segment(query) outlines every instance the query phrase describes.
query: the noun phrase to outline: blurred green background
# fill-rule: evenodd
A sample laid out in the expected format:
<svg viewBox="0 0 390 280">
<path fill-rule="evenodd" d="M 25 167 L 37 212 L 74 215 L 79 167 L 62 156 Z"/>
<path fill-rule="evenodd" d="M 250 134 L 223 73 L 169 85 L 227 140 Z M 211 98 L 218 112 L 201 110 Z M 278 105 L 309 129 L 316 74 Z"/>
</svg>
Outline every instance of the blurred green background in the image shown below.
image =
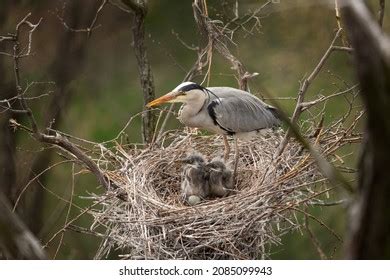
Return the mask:
<svg viewBox="0 0 390 280">
<path fill-rule="evenodd" d="M 21 73 L 23 85 L 33 81 L 56 83 L 35 85 L 28 93 L 33 96 L 49 92 L 48 97 L 29 102 L 42 126 L 53 105 L 49 98 L 58 91 L 69 96 L 61 106 L 61 113 L 54 123 L 59 130 L 84 139 L 99 142 L 114 138 L 130 118 L 143 109 L 142 97 L 137 66 L 132 45 L 131 16 L 112 5 L 107 5 L 98 17 L 97 27 L 88 38 L 85 32 L 69 32 L 61 22 L 60 17 L 72 28 L 87 28 L 101 2 L 96 0 L 51 1 L 47 0 L 25 1 L 0 0 L 0 34 L 13 32 L 17 23 L 28 13 L 32 13 L 31 20 L 35 22 L 42 17 L 43 21 L 33 36 L 33 55 L 22 60 Z M 261 26 L 250 34 L 238 31 L 233 38 L 237 45 L 231 48 L 250 72 L 260 73 L 249 84 L 251 91 L 259 96 L 296 97 L 302 79 L 310 73 L 328 47 L 337 29 L 333 1 L 280 0 L 270 5 L 260 15 Z M 194 22 L 191 1 L 166 0 L 162 1 L 150 1 L 146 24 L 147 49 L 153 72 L 157 97 L 170 90 L 180 83 L 196 59 L 197 53 L 185 47 L 177 37 L 190 45 L 196 46 L 202 43 Z M 72 164 L 55 166 L 38 185 L 31 185 L 25 195 L 20 213 L 31 224 L 41 221 L 36 233 L 44 243 L 63 226 L 67 210 L 67 204 L 56 197 L 53 193 L 68 200 L 71 194 L 72 176 Z M 307 98 L 312 100 L 319 94 L 326 95 L 354 84 L 353 62 L 351 56 L 343 52 L 334 52 L 308 91 Z M 319 257 L 306 232 L 297 231 L 282 236 L 282 245 L 273 247 L 271 257 L 275 259 L 318 259 Z M 100 241 L 97 237 L 67 230 L 56 258 L 63 259 L 91 259 L 95 254 Z M 31 163 L 42 151 L 42 147 L 29 138 L 25 132 L 14 133 L 17 148 L 15 162 L 18 171 L 15 185 L 22 185 L 32 168 Z M 323 221 L 339 235 L 344 236 L 346 225 L 346 210 L 340 205 L 331 207 L 313 207 L 307 210 Z M 210 86 L 224 85 L 237 87 L 235 73 L 227 61 L 215 52 L 211 72 Z M 311 222 L 312 229 L 328 257 L 342 258 L 343 244 L 337 241 L 335 237 L 315 222 Z M 88 207 L 89 201 L 79 198 L 91 192 L 100 192 L 93 176 L 84 174 L 76 176 L 73 202 L 81 207 Z M 211 18 L 225 20 L 232 17 L 232 7 L 236 6 L 236 1 L 207 1 Z M 0 56 L 0 73 L 1 95 L 10 92 L 5 90 L 13 81 L 12 60 Z M 239 14 L 244 15 L 262 5 L 267 1 L 246 0 L 237 2 Z M 136 118 L 126 130 L 130 142 L 141 142 L 140 118 Z M 345 103 L 337 101 L 329 103 L 325 120 L 330 123 L 345 107 Z M 280 100 L 280 105 L 291 115 L 295 104 L 293 100 Z M 348 165 L 355 166 L 358 152 L 355 147 L 345 148 L 345 153 L 354 152 Z M 54 258 L 59 238 L 48 245 L 49 255 Z M 88 227 L 92 221 L 85 215 L 76 222 L 79 226 Z M 384 30 L 389 31 L 389 9 L 386 9 Z M 368 1 L 374 15 L 378 9 L 378 1 Z M 48 161 L 57 162 L 64 159 L 56 155 Z M 80 211 L 73 207 L 69 216 L 76 216 Z M 171 120 L 169 127 L 181 126 L 176 120 Z M 334 193 L 332 199 L 339 199 L 343 194 Z M 33 216 L 31 207 L 41 207 Z M 6 46 L 0 44 L 0 51 L 9 51 Z M 203 75 L 193 79 L 200 83 L 203 79 Z M 40 188 L 39 199 L 34 193 Z M 119 252 L 113 252 L 112 259 Z M 42 185 L 51 191 L 43 190 Z"/>
</svg>

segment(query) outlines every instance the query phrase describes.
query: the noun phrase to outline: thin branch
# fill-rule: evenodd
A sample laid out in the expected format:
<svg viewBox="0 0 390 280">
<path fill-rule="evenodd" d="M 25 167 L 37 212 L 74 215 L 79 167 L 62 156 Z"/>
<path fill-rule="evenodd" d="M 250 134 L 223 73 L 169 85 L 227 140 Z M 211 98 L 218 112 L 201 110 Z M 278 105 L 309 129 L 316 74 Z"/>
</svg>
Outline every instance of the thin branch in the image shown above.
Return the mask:
<svg viewBox="0 0 390 280">
<path fill-rule="evenodd" d="M 378 23 L 382 28 L 383 26 L 384 17 L 385 11 L 385 0 L 379 0 L 380 10 L 379 8 L 378 17 Z"/>
<path fill-rule="evenodd" d="M 33 182 L 38 179 L 41 175 L 57 166 L 62 164 L 71 162 L 71 160 L 65 160 L 58 162 L 51 165 L 34 176 L 23 188 L 20 192 L 14 204 L 12 212 L 13 211 L 14 213 L 19 204 L 19 202 L 22 196 L 30 185 Z"/>
<path fill-rule="evenodd" d="M 333 46 L 333 50 L 341 51 L 345 51 L 349 53 L 352 53 L 353 52 L 353 48 L 349 47 L 335 46 Z"/>
<path fill-rule="evenodd" d="M 347 199 L 340 199 L 342 200 L 332 201 L 317 201 L 309 202 L 310 205 L 319 206 L 332 206 L 343 205 L 349 202 Z"/>
<path fill-rule="evenodd" d="M 127 13 L 131 13 L 131 10 L 129 10 L 124 7 L 118 3 L 112 0 L 109 0 L 109 3 L 122 11 Z"/>
<path fill-rule="evenodd" d="M 308 150 L 309 154 L 313 157 L 320 171 L 325 177 L 329 179 L 330 183 L 335 186 L 340 186 L 349 193 L 351 194 L 355 192 L 354 188 L 351 185 L 344 177 L 335 167 L 332 163 L 327 160 L 316 148 L 316 147 L 307 140 L 305 138 L 300 132 L 296 124 L 292 122 L 282 110 L 279 110 L 279 115 L 282 121 L 283 121 L 287 124 L 289 128 L 288 130 L 303 147 Z M 279 109 L 279 105 L 275 104 L 274 105 Z"/>
<path fill-rule="evenodd" d="M 340 11 L 338 1 L 340 0 L 334 0 L 335 2 L 335 12 L 336 22 L 338 30 L 342 30 L 341 19 Z M 346 40 L 343 35 L 342 33 L 340 36 L 341 37 L 342 45 L 347 48 L 348 44 Z"/>
<path fill-rule="evenodd" d="M 87 28 L 88 32 L 87 31 L 87 36 L 90 37 L 93 27 L 94 27 L 99 15 L 104 7 L 108 2 L 107 0 L 102 0 L 102 3 L 101 4 L 97 10 L 93 19 L 90 26 Z"/>
<path fill-rule="evenodd" d="M 208 41 L 205 47 L 199 50 L 197 59 L 190 71 L 187 74 L 183 81 L 187 81 L 190 80 L 206 66 L 209 66 L 205 76 L 207 80 L 207 85 L 209 85 L 211 70 L 213 50 L 214 48 L 234 66 L 231 67 L 237 71 L 237 77 L 239 88 L 245 90 L 249 89 L 247 84 L 248 80 L 258 75 L 258 73 L 248 73 L 242 63 L 230 51 L 225 41 L 227 40 L 233 43 L 231 39 L 227 35 L 229 22 L 222 28 L 216 25 L 215 21 L 209 18 L 208 14 L 206 1 L 200 0 L 193 0 L 193 10 L 196 23 L 201 33 L 204 34 Z M 156 140 L 157 142 L 161 138 L 171 114 L 174 104 L 171 104 L 159 130 Z M 271 2 L 268 1 L 258 8 L 243 24 L 245 24 L 255 17 L 263 9 Z M 176 36 L 185 46 L 187 45 L 179 39 L 177 35 Z M 186 46 L 190 49 L 194 49 L 192 47 Z"/>
<path fill-rule="evenodd" d="M 239 88 L 243 90 L 247 90 L 248 88 L 247 81 L 253 76 L 247 72 L 242 62 L 236 57 L 232 53 L 227 46 L 227 42 L 232 40 L 223 32 L 226 30 L 219 28 L 214 21 L 208 17 L 207 6 L 205 2 L 200 0 L 194 0 L 193 5 L 193 9 L 195 20 L 200 31 L 203 34 L 207 37 L 209 49 L 211 54 L 214 48 L 226 59 L 232 64 L 232 68 L 237 72 L 237 79 L 239 84 Z M 210 67 L 211 62 L 210 59 L 208 62 Z"/>
<path fill-rule="evenodd" d="M 122 0 L 122 3 L 128 7 L 132 12 L 138 14 L 142 14 L 145 16 L 147 12 L 147 8 L 145 0 Z"/>
<path fill-rule="evenodd" d="M 14 50 L 13 58 L 14 62 L 14 71 L 16 92 L 21 104 L 22 111 L 25 111 L 30 123 L 31 128 L 19 124 L 14 120 L 10 121 L 12 126 L 22 128 L 29 132 L 33 137 L 33 138 L 42 143 L 50 144 L 58 147 L 64 150 L 73 157 L 77 158 L 81 162 L 96 176 L 100 184 L 106 188 L 107 191 L 117 187 L 109 181 L 96 163 L 79 148 L 64 137 L 58 134 L 54 135 L 49 135 L 41 132 L 38 127 L 36 120 L 24 97 L 24 92 L 21 84 L 20 71 L 20 45 L 19 38 L 21 26 L 26 25 L 30 27 L 29 33 L 28 50 L 25 55 L 29 55 L 31 48 L 33 31 L 38 27 L 41 20 L 36 24 L 33 24 L 27 20 L 32 15 L 29 12 L 17 25 L 15 34 L 13 35 L 15 39 L 13 48 Z M 124 198 L 124 194 L 118 194 L 118 197 Z"/>
<path fill-rule="evenodd" d="M 72 165 L 72 177 L 71 190 L 69 198 L 69 204 L 66 215 L 65 219 L 65 223 L 64 228 L 68 223 L 70 213 L 73 203 L 74 190 L 75 186 L 75 177 L 74 162 Z M 57 248 L 54 255 L 53 259 L 56 259 L 56 257 L 61 247 L 63 240 L 65 232 L 62 232 Z"/>
<path fill-rule="evenodd" d="M 318 240 L 310 228 L 309 223 L 308 217 L 306 214 L 304 220 L 305 218 L 304 224 L 305 228 L 307 231 L 309 235 L 310 240 L 311 240 L 314 247 L 316 248 L 317 252 L 322 260 L 326 260 L 327 258 L 321 247 L 321 246 Z"/>
<path fill-rule="evenodd" d="M 335 2 L 335 14 L 337 26 L 339 30 L 342 29 L 341 22 L 340 10 L 339 9 L 338 0 L 333 1 Z"/>
<path fill-rule="evenodd" d="M 350 92 L 359 86 L 357 85 L 355 85 L 343 91 L 334 93 L 327 96 L 322 96 L 319 98 L 315 100 L 301 103 L 301 110 L 303 111 L 308 109 L 311 107 L 316 105 L 320 103 L 328 100 L 338 96 L 343 95 Z"/>
<path fill-rule="evenodd" d="M 299 118 L 302 112 L 302 104 L 304 101 L 306 93 L 311 83 L 315 79 L 327 60 L 334 49 L 334 46 L 342 31 L 340 28 L 336 33 L 330 44 L 330 45 L 323 55 L 320 60 L 311 73 L 303 82 L 299 88 L 297 101 L 295 109 L 291 119 L 291 124 L 295 124 Z M 288 142 L 290 135 L 291 131 L 290 127 L 285 134 L 285 135 L 279 146 L 274 158 L 278 158 L 283 152 Z"/>
<path fill-rule="evenodd" d="M 102 0 L 102 1 L 95 14 L 90 24 L 87 28 L 75 28 L 68 25 L 68 24 L 63 17 L 58 14 L 56 14 L 56 16 L 64 27 L 68 30 L 77 33 L 87 33 L 87 35 L 88 39 L 91 35 L 93 30 L 94 30 L 100 27 L 99 25 L 97 26 L 96 27 L 96 23 L 101 12 L 108 2 L 108 0 Z"/>
<path fill-rule="evenodd" d="M 16 91 L 18 96 L 20 96 L 20 103 L 23 110 L 26 111 L 33 131 L 34 133 L 38 133 L 38 127 L 33 114 L 30 108 L 28 108 L 27 104 L 24 98 L 20 80 L 19 66 L 20 50 L 20 44 L 19 39 L 20 31 L 20 27 L 25 24 L 30 27 L 29 33 L 28 50 L 25 55 L 29 55 L 31 50 L 32 38 L 33 33 L 40 23 L 42 19 L 35 25 L 26 20 L 32 15 L 29 13 L 17 24 L 16 28 L 15 39 L 13 48 L 14 52 L 13 56 L 14 60 L 14 71 Z"/>
<path fill-rule="evenodd" d="M 107 195 L 109 196 L 105 196 L 99 200 L 82 210 L 80 213 L 70 220 L 58 231 L 49 239 L 43 247 L 44 248 L 45 248 L 60 234 L 65 231 L 66 231 L 67 228 L 76 221 L 82 216 L 87 213 L 96 206 L 109 199 L 113 197 L 112 195 Z"/>
<path fill-rule="evenodd" d="M 15 40 L 14 36 L 1 36 L 0 34 L 0 42 L 5 41 L 11 41 L 11 42 L 15 41 Z"/>
<path fill-rule="evenodd" d="M 292 209 L 301 213 L 310 218 L 318 223 L 330 232 L 338 241 L 343 242 L 343 240 L 340 236 L 340 235 L 336 233 L 336 232 L 323 222 L 316 217 L 309 213 L 297 207 L 293 207 Z"/>
</svg>

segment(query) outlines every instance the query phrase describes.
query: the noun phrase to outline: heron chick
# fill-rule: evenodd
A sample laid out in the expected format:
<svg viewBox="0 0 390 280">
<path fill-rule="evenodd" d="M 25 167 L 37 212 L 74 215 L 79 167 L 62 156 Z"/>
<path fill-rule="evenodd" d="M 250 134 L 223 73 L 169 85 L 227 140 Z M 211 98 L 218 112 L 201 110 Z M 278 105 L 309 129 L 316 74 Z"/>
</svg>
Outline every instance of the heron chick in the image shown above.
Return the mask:
<svg viewBox="0 0 390 280">
<path fill-rule="evenodd" d="M 231 169 L 226 166 L 224 162 L 220 159 L 214 159 L 206 165 L 209 174 L 208 179 L 210 194 L 210 196 L 223 197 L 229 195 L 232 190 L 234 186 L 233 173 Z"/>
<path fill-rule="evenodd" d="M 210 192 L 208 182 L 208 173 L 206 169 L 205 161 L 203 157 L 199 155 L 191 155 L 186 158 L 181 160 L 185 164 L 183 168 L 182 174 L 182 178 L 181 187 L 182 193 L 185 199 L 190 205 L 194 205 L 200 203 L 202 199 L 208 198 Z"/>
<path fill-rule="evenodd" d="M 238 150 L 237 137 L 244 137 L 251 136 L 260 130 L 273 127 L 280 124 L 276 108 L 265 103 L 255 96 L 248 92 L 230 87 L 204 87 L 193 82 L 184 82 L 168 93 L 148 103 L 146 107 L 151 107 L 166 103 L 183 103 L 178 116 L 179 120 L 188 127 L 193 127 L 205 129 L 215 133 L 223 135 L 224 139 L 225 149 L 224 159 L 227 160 L 230 152 L 230 148 L 226 136 L 235 136 L 235 154 L 234 175 L 236 170 L 238 161 Z"/>
</svg>

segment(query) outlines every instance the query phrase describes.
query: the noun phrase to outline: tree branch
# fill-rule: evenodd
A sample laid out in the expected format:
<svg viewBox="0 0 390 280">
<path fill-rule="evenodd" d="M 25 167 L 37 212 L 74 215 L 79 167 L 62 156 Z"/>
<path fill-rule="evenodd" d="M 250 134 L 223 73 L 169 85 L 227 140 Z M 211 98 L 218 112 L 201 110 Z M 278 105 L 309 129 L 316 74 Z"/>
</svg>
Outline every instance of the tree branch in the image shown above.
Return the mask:
<svg viewBox="0 0 390 280">
<path fill-rule="evenodd" d="M 56 16 L 60 21 L 61 23 L 67 30 L 78 33 L 83 33 L 83 32 L 87 33 L 87 35 L 88 39 L 91 35 L 93 30 L 97 29 L 100 26 L 96 26 L 96 23 L 98 18 L 101 13 L 101 12 L 108 2 L 108 0 L 102 0 L 102 1 L 99 7 L 98 7 L 92 20 L 88 27 L 84 28 L 77 28 L 73 27 L 67 23 L 63 17 L 58 14 L 56 14 Z"/>
<path fill-rule="evenodd" d="M 333 50 L 337 39 L 341 36 L 342 29 L 339 29 L 336 33 L 329 46 L 322 57 L 309 76 L 304 80 L 299 89 L 298 94 L 296 106 L 294 110 L 293 114 L 291 118 L 291 123 L 294 124 L 297 122 L 303 110 L 302 104 L 304 101 L 306 93 L 313 80 L 315 79 L 323 67 Z M 291 128 L 289 128 L 285 134 L 278 148 L 274 158 L 278 158 L 283 152 L 288 142 L 289 138 L 291 134 Z"/>
<path fill-rule="evenodd" d="M 154 99 L 155 99 L 155 94 L 154 81 L 151 66 L 148 57 L 145 42 L 145 18 L 147 14 L 147 4 L 146 0 L 121 0 L 133 13 L 132 23 L 133 43 L 133 48 L 136 56 L 141 86 L 143 93 L 144 110 L 142 116 L 142 130 L 143 140 L 146 144 L 152 142 L 155 129 L 155 117 L 150 109 L 146 108 L 146 104 Z"/>
<path fill-rule="evenodd" d="M 33 24 L 27 20 L 31 15 L 30 13 L 18 23 L 16 27 L 16 31 L 14 35 L 13 48 L 14 52 L 13 55 L 15 83 L 16 91 L 19 98 L 22 110 L 25 111 L 30 123 L 31 128 L 18 124 L 15 120 L 10 120 L 12 126 L 21 128 L 25 128 L 32 136 L 36 140 L 42 143 L 50 144 L 61 148 L 76 158 L 86 166 L 96 177 L 101 185 L 105 187 L 107 191 L 117 187 L 103 174 L 103 173 L 95 162 L 76 146 L 64 137 L 58 134 L 54 135 L 45 134 L 40 131 L 32 111 L 28 106 L 23 93 L 20 76 L 19 61 L 21 57 L 20 52 L 20 41 L 19 43 L 20 28 L 22 25 L 26 25 L 30 27 L 28 44 L 31 45 L 33 31 L 39 26 L 40 20 L 37 24 Z M 123 194 L 117 194 L 121 199 L 125 199 Z M 29 55 L 29 51 L 25 54 Z"/>
<path fill-rule="evenodd" d="M 0 246 L 5 254 L 5 257 L 11 259 L 47 259 L 46 253 L 44 252 L 40 243 L 32 233 L 28 229 L 16 214 L 11 211 L 11 206 L 2 193 L 0 191 Z"/>
<path fill-rule="evenodd" d="M 195 20 L 197 24 L 199 31 L 206 37 L 208 41 L 209 55 L 211 56 L 214 48 L 226 59 L 232 64 L 232 68 L 237 72 L 237 79 L 239 84 L 239 88 L 247 91 L 248 87 L 247 83 L 249 78 L 253 77 L 254 75 L 247 72 L 242 62 L 234 56 L 228 48 L 227 43 L 230 39 L 226 35 L 224 32 L 224 29 L 221 29 L 209 18 L 207 8 L 205 1 L 199 0 L 194 0 L 193 5 L 193 9 Z M 208 63 L 211 68 L 211 57 Z"/>
<path fill-rule="evenodd" d="M 377 20 L 373 18 L 362 0 L 346 0 L 342 11 L 345 22 L 354 51 L 355 63 L 361 90 L 361 96 L 367 112 L 367 121 L 359 167 L 358 194 L 351 208 L 349 226 L 350 226 L 346 257 L 354 259 L 388 259 L 390 255 L 390 214 L 388 205 L 390 196 L 390 178 L 388 174 L 388 166 L 390 166 L 389 148 L 390 138 L 390 120 L 388 116 L 390 109 L 390 38 L 383 33 Z"/>
<path fill-rule="evenodd" d="M 379 8 L 378 16 L 379 14 L 378 18 L 378 22 L 381 27 L 383 27 L 384 16 L 385 12 L 385 0 L 379 0 L 380 10 Z"/>
</svg>

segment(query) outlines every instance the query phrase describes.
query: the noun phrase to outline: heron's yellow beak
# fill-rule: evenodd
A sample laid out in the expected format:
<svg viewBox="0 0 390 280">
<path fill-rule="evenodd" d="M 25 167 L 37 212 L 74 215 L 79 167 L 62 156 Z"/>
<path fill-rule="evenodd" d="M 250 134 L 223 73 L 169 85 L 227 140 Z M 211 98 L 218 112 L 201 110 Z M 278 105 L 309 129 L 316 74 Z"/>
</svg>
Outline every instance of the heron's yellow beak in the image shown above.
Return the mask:
<svg viewBox="0 0 390 280">
<path fill-rule="evenodd" d="M 152 101 L 147 104 L 146 103 L 146 107 L 152 107 L 165 103 L 174 102 L 174 101 L 177 96 L 174 92 L 170 92 Z"/>
</svg>

